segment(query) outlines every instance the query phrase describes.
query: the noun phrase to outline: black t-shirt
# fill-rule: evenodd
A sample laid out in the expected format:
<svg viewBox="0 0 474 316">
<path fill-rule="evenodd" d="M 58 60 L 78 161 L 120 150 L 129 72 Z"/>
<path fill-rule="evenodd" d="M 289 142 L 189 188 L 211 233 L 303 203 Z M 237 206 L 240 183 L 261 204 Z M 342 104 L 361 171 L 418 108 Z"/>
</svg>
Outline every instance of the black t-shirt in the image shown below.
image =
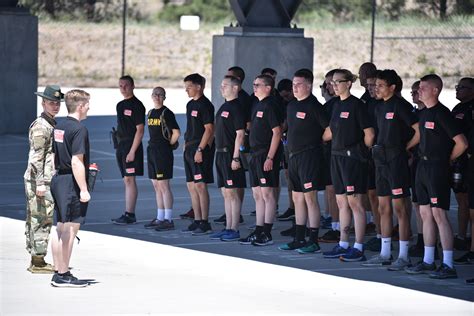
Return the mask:
<svg viewBox="0 0 474 316">
<path fill-rule="evenodd" d="M 164 111 L 164 117 L 166 124 L 170 130 L 175 129 L 179 129 L 179 126 L 176 120 L 174 113 L 165 106 L 158 109 L 155 108 L 149 111 L 147 117 L 148 128 L 150 137 L 149 143 L 161 146 L 162 145 L 169 146 L 169 141 L 164 138 L 162 130 L 162 123 L 160 118 Z"/>
<path fill-rule="evenodd" d="M 369 100 L 370 98 L 371 100 L 370 92 L 366 89 L 364 93 L 360 98 L 360 99 L 363 103 L 367 103 Z"/>
<path fill-rule="evenodd" d="M 310 146 L 316 146 L 322 144 L 322 136 L 326 127 L 329 125 L 329 119 L 325 110 L 321 104 L 312 94 L 305 99 L 300 101 L 295 99 L 288 104 L 287 111 L 288 133 L 288 149 L 292 152 L 300 151 Z"/>
<path fill-rule="evenodd" d="M 286 117 L 286 108 L 284 99 L 282 98 L 276 89 L 273 89 L 271 93 L 267 98 L 272 98 L 273 100 L 275 111 L 276 116 L 277 114 L 277 119 L 280 125 L 283 124 L 284 120 Z M 251 112 L 252 115 L 255 111 L 255 107 L 258 105 L 259 101 L 257 97 L 253 94 L 251 96 L 252 107 Z"/>
<path fill-rule="evenodd" d="M 376 108 L 375 111 L 378 133 L 376 144 L 383 145 L 388 148 L 404 148 L 409 140 L 414 136 L 414 130 L 410 127 L 418 121 L 418 119 L 412 111 L 414 107 L 404 99 L 394 95 L 389 99 L 380 103 Z"/>
<path fill-rule="evenodd" d="M 425 156 L 431 159 L 436 159 L 449 160 L 454 144 L 453 137 L 461 133 L 461 129 L 459 125 L 452 116 L 448 108 L 438 102 L 438 104 L 431 108 L 427 108 L 420 113 L 420 118 L 419 122 L 420 130 L 420 139 L 419 150 L 420 156 Z"/>
<path fill-rule="evenodd" d="M 86 176 L 87 178 L 90 158 L 88 131 L 85 126 L 80 123 L 77 119 L 68 116 L 65 120 L 60 121 L 56 126 L 54 130 L 54 138 L 53 147 L 55 155 L 55 164 L 56 170 L 67 173 L 72 171 L 72 166 L 71 164 L 72 156 L 81 154 L 84 155 L 84 163 L 86 171 Z"/>
<path fill-rule="evenodd" d="M 354 96 L 351 95 L 350 97 L 342 101 L 339 97 L 334 101 L 331 119 L 330 122 L 330 126 L 332 134 L 332 150 L 343 150 L 360 143 L 363 143 L 364 139 L 364 129 L 372 127 L 370 124 L 367 112 L 367 108 L 364 103 Z"/>
<path fill-rule="evenodd" d="M 187 128 L 185 133 L 184 138 L 186 142 L 197 141 L 201 140 L 205 130 L 204 125 L 214 123 L 214 106 L 207 97 L 203 95 L 197 100 L 192 99 L 187 103 L 186 112 L 187 124 Z"/>
<path fill-rule="evenodd" d="M 276 113 L 276 102 L 275 97 L 269 96 L 264 99 L 258 102 L 254 108 L 252 115 L 251 127 L 250 134 L 250 146 L 253 151 L 270 147 L 271 141 L 273 134 L 272 129 L 281 125 Z"/>
<path fill-rule="evenodd" d="M 240 103 L 241 107 L 244 117 L 245 123 L 250 122 L 251 118 L 252 99 L 248 93 L 245 90 L 241 89 L 238 94 L 238 99 Z"/>
<path fill-rule="evenodd" d="M 376 138 L 378 134 L 378 131 L 375 112 L 378 105 L 379 105 L 384 101 L 382 100 L 378 100 L 374 98 L 370 98 L 366 101 L 367 113 L 368 111 L 369 124 L 374 128 L 375 136 Z"/>
<path fill-rule="evenodd" d="M 145 124 L 145 108 L 140 100 L 134 96 L 128 99 L 125 99 L 119 102 L 116 107 L 117 115 L 117 128 L 118 136 L 123 139 L 133 140 L 135 136 L 136 130 L 136 126 L 141 124 Z"/>
<path fill-rule="evenodd" d="M 453 117 L 455 117 L 458 124 L 460 124 L 462 132 L 467 136 L 469 135 L 473 127 L 474 123 L 474 99 L 464 103 L 460 103 L 453 108 L 452 113 Z"/>
<path fill-rule="evenodd" d="M 246 124 L 243 113 L 241 110 L 242 105 L 238 98 L 230 101 L 226 101 L 220 108 L 217 113 L 215 119 L 215 139 L 217 148 L 223 148 L 225 147 L 233 149 L 234 147 L 236 136 L 236 130 L 244 130 Z"/>
</svg>

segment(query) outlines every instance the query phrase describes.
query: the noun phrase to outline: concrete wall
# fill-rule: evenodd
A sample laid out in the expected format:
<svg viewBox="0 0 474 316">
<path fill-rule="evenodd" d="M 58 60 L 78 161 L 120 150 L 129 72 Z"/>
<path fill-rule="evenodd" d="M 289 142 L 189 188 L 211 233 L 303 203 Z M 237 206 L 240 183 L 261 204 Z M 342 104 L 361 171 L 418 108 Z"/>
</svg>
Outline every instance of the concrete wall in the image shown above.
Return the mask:
<svg viewBox="0 0 474 316">
<path fill-rule="evenodd" d="M 0 135 L 5 134 L 11 134 L 26 133 L 30 124 L 36 117 L 36 96 L 33 92 L 37 91 L 38 71 L 38 22 L 37 18 L 20 9 L 13 9 L 11 10 L 0 10 Z"/>
<path fill-rule="evenodd" d="M 278 71 L 277 82 L 284 78 L 292 79 L 292 76 L 297 69 L 304 68 L 313 69 L 313 59 L 314 43 L 313 38 L 295 37 L 263 36 L 241 36 L 215 35 L 213 39 L 212 64 L 212 101 L 217 110 L 223 102 L 219 88 L 223 77 L 226 73 L 228 68 L 235 66 L 239 66 L 244 69 L 246 76 L 242 87 L 250 94 L 253 92 L 252 86 L 253 80 L 260 72 L 264 67 L 270 67 Z"/>
</svg>

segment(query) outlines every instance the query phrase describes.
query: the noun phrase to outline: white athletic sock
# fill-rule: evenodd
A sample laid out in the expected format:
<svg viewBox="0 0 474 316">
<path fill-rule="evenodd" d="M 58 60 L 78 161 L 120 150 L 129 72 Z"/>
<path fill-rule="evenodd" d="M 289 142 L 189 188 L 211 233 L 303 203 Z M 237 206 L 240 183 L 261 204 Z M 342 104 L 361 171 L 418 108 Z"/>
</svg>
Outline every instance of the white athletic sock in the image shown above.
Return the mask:
<svg viewBox="0 0 474 316">
<path fill-rule="evenodd" d="M 401 241 L 400 239 L 399 244 L 399 254 L 398 258 L 402 258 L 403 259 L 408 260 L 408 253 L 409 245 L 409 241 Z"/>
<path fill-rule="evenodd" d="M 453 251 L 451 250 L 443 250 L 443 263 L 447 265 L 451 268 L 453 268 Z"/>
<path fill-rule="evenodd" d="M 391 238 L 389 237 L 387 238 L 381 238 L 381 251 L 380 255 L 384 258 L 390 258 L 391 254 Z"/>
<path fill-rule="evenodd" d="M 336 229 L 334 230 L 340 231 L 340 222 L 336 222 Z"/>
<path fill-rule="evenodd" d="M 349 242 L 343 241 L 339 241 L 339 246 L 345 249 L 348 249 L 349 245 Z"/>
<path fill-rule="evenodd" d="M 424 249 L 424 256 L 423 261 L 428 264 L 432 264 L 434 261 L 435 246 L 431 247 L 425 246 Z"/>
<path fill-rule="evenodd" d="M 338 222 L 331 222 L 331 229 L 333 230 L 337 230 L 337 226 Z"/>
<path fill-rule="evenodd" d="M 363 244 L 355 242 L 354 244 L 354 248 L 358 249 L 359 251 L 363 252 Z"/>
<path fill-rule="evenodd" d="M 157 220 L 163 221 L 165 216 L 165 210 L 163 209 L 158 208 L 157 211 Z"/>
<path fill-rule="evenodd" d="M 172 209 L 165 209 L 164 212 L 164 218 L 169 221 L 173 220 L 172 219 Z"/>
<path fill-rule="evenodd" d="M 376 238 L 379 239 L 383 238 L 382 237 L 382 235 L 380 234 L 376 234 Z"/>
</svg>

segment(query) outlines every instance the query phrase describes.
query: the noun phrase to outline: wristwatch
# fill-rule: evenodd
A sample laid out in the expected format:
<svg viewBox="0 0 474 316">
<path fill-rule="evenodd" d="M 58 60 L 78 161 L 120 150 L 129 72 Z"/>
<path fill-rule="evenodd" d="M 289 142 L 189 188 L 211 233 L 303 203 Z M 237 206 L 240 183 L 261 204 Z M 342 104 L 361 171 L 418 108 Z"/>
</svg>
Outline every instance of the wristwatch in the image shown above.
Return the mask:
<svg viewBox="0 0 474 316">
<path fill-rule="evenodd" d="M 197 151 L 196 149 L 197 152 L 202 152 L 203 149 L 201 147 L 197 147 Z"/>
<path fill-rule="evenodd" d="M 240 158 L 239 157 L 235 157 L 231 159 L 235 162 L 240 162 Z"/>
</svg>

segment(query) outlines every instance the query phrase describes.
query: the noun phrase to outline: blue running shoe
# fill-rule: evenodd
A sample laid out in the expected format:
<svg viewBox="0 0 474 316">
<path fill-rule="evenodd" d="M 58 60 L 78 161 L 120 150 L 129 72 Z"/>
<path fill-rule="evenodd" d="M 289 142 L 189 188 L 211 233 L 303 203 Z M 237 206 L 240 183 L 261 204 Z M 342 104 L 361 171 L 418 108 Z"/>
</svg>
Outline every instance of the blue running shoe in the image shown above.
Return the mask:
<svg viewBox="0 0 474 316">
<path fill-rule="evenodd" d="M 236 241 L 240 239 L 240 235 L 239 231 L 232 230 L 228 230 L 223 236 L 222 235 L 220 239 L 221 241 L 225 241 L 229 242 L 232 241 Z"/>
<path fill-rule="evenodd" d="M 366 258 L 363 252 L 362 252 L 356 248 L 349 247 L 349 248 L 346 254 L 341 255 L 339 258 L 342 261 L 347 262 L 364 261 L 367 259 Z"/>
<path fill-rule="evenodd" d="M 223 235 L 227 234 L 228 230 L 226 229 L 224 229 L 220 231 L 212 234 L 210 235 L 210 239 L 213 240 L 220 240 L 222 236 L 225 236 Z"/>
<path fill-rule="evenodd" d="M 331 251 L 323 252 L 323 257 L 326 258 L 338 258 L 342 255 L 346 254 L 349 250 L 349 247 L 348 249 L 342 248 L 338 243 Z"/>
</svg>

